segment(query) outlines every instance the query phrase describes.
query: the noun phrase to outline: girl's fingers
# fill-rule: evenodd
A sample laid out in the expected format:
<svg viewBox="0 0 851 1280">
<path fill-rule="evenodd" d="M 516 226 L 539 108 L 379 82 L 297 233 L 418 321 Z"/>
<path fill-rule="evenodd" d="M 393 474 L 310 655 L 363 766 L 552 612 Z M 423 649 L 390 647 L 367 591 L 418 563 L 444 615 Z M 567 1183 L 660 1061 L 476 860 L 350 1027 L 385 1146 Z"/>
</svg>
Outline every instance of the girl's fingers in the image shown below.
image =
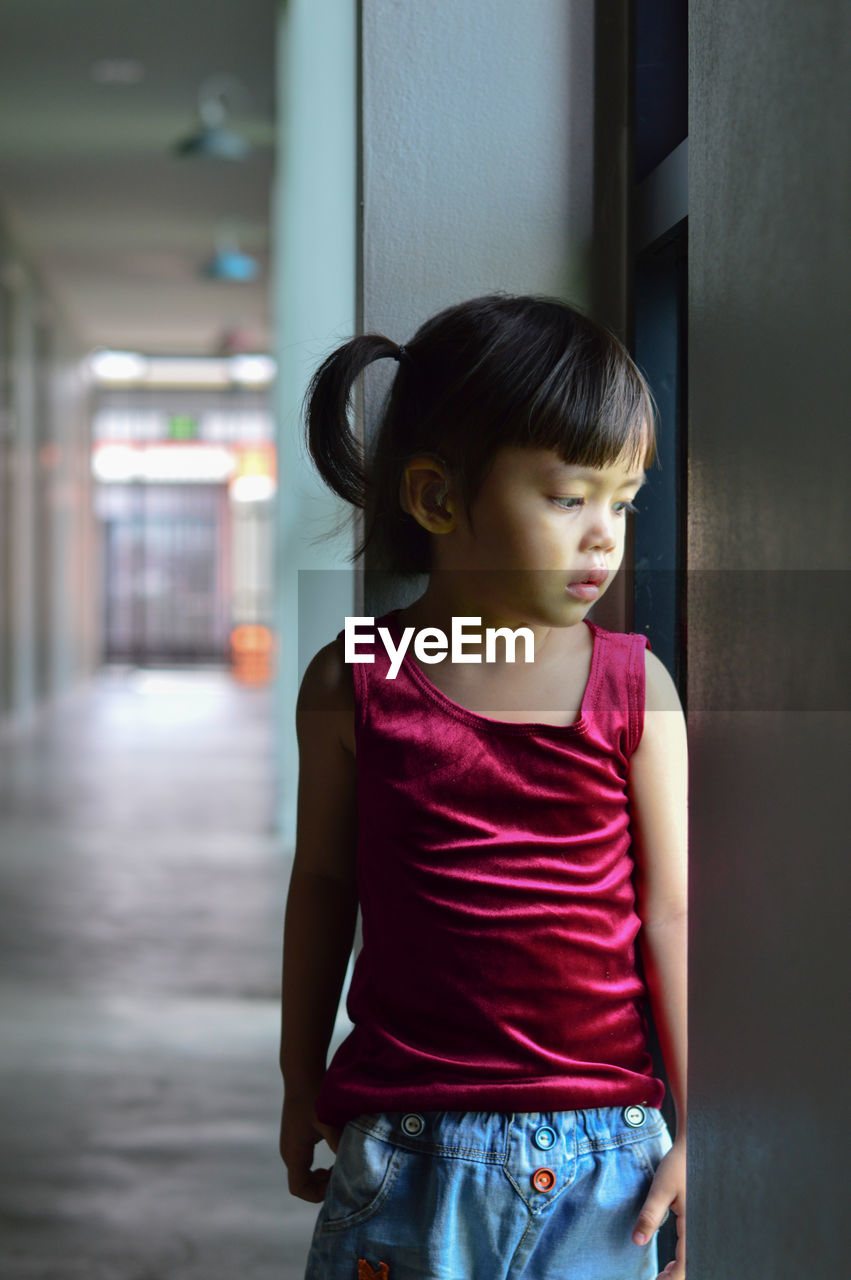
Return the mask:
<svg viewBox="0 0 851 1280">
<path fill-rule="evenodd" d="M 669 1262 L 657 1278 L 657 1280 L 685 1280 L 686 1274 L 685 1221 L 684 1215 L 680 1215 L 677 1220 L 678 1234 L 676 1253 L 676 1258 Z"/>
<path fill-rule="evenodd" d="M 324 1198 L 327 1185 L 330 1175 L 330 1171 L 326 1169 L 311 1170 L 296 1169 L 290 1170 L 288 1182 L 290 1193 L 295 1196 L 311 1203 L 320 1203 Z"/>
<path fill-rule="evenodd" d="M 335 1155 L 337 1152 L 342 1131 L 327 1125 L 319 1121 L 315 1121 L 315 1127 Z"/>
<path fill-rule="evenodd" d="M 659 1228 L 667 1214 L 670 1202 L 669 1198 L 658 1192 L 654 1187 L 644 1204 L 634 1227 L 632 1238 L 635 1244 L 644 1245 L 649 1241 Z"/>
</svg>

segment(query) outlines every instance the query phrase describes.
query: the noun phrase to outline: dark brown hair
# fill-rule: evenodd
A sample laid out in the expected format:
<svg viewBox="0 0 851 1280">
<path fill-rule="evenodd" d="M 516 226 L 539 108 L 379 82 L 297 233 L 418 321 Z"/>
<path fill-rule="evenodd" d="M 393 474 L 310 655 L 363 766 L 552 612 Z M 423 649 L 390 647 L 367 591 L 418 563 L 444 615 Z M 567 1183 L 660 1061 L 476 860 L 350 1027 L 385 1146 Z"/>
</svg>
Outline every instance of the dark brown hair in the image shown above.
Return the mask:
<svg viewBox="0 0 851 1280">
<path fill-rule="evenodd" d="M 430 564 L 429 535 L 399 506 L 399 485 L 406 463 L 417 453 L 434 453 L 446 463 L 458 483 L 468 511 L 500 447 L 528 446 L 552 449 L 569 465 L 603 467 L 625 454 L 632 461 L 648 464 L 654 459 L 654 407 L 647 383 L 616 336 L 572 307 L 555 299 L 491 294 L 449 308 L 425 322 L 404 348 L 380 334 L 353 338 L 326 359 L 313 378 L 306 399 L 307 446 L 320 473 L 332 489 L 349 502 L 365 510 L 365 532 L 359 552 L 369 547 L 380 567 L 406 573 L 427 571 Z M 394 357 L 399 364 L 373 447 L 365 460 L 348 418 L 353 381 L 371 362 L 382 357 Z"/>
</svg>

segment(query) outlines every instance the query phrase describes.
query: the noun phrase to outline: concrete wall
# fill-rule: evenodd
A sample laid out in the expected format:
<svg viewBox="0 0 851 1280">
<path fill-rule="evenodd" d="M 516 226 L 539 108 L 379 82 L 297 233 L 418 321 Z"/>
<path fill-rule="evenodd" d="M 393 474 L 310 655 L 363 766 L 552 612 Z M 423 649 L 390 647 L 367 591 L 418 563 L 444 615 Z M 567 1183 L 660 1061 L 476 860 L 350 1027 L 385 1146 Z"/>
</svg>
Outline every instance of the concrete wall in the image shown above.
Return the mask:
<svg viewBox="0 0 851 1280">
<path fill-rule="evenodd" d="M 836 1107 L 847 1091 L 843 1032 L 847 962 L 847 633 L 848 337 L 845 300 L 849 279 L 849 188 L 841 124 L 847 108 L 851 14 L 838 3 L 773 0 L 693 0 L 690 5 L 689 678 L 693 770 L 690 1268 L 702 1280 L 742 1275 L 785 1280 L 814 1272 L 839 1275 L 848 1264 L 841 1247 L 845 1171 L 839 1162 Z"/>
<path fill-rule="evenodd" d="M 333 537 L 324 536 L 338 527 L 346 512 L 314 474 L 301 442 L 301 405 L 310 378 L 321 358 L 355 331 L 357 188 L 356 72 L 357 68 L 356 7 L 350 0 L 288 0 L 282 5 L 278 48 L 279 156 L 274 215 L 276 251 L 274 299 L 278 369 L 276 404 L 280 476 L 277 539 L 278 631 L 280 639 L 277 721 L 279 727 L 280 829 L 288 837 L 294 833 L 296 761 L 294 718 L 297 689 L 307 658 L 334 635 L 346 613 L 352 613 L 353 573 L 349 561 L 353 538 L 345 526 Z"/>
<path fill-rule="evenodd" d="M 472 0 L 436 0 L 428 5 L 400 4 L 392 0 L 362 0 L 362 121 L 363 226 L 360 319 L 362 327 L 404 342 L 431 313 L 466 298 L 495 291 L 557 295 L 589 308 L 593 305 L 595 193 L 594 134 L 595 6 L 591 0 L 537 0 L 533 6 L 502 0 L 483 5 Z M 420 585 L 366 575 L 367 612 L 378 613 L 420 592 Z M 386 361 L 367 372 L 364 410 L 366 432 L 371 433 L 392 371 Z"/>
<path fill-rule="evenodd" d="M 17 261 L 7 272 L 7 280 L 12 294 L 9 361 L 9 412 L 11 447 L 7 491 L 7 523 L 9 546 L 8 640 L 10 652 L 9 708 L 16 714 L 26 713 L 35 703 L 38 696 L 36 655 L 38 643 L 37 591 L 40 585 L 36 577 L 37 551 L 36 540 L 41 534 L 37 518 L 36 327 L 36 290 L 31 274 Z"/>
<path fill-rule="evenodd" d="M 90 471 L 89 392 L 83 368 L 84 352 L 67 321 L 57 311 L 36 270 L 0 224 L 0 723 L 25 721 L 44 699 L 62 692 L 92 670 L 97 660 L 97 597 Z"/>
<path fill-rule="evenodd" d="M 399 4 L 392 0 L 362 0 L 363 71 L 362 126 L 364 219 L 362 321 L 401 341 L 429 315 L 445 305 L 488 291 L 541 292 L 588 300 L 593 210 L 593 126 L 594 4 L 587 0 L 566 5 L 557 0 L 537 0 L 532 6 L 501 0 L 484 5 L 468 0 L 437 0 L 427 5 Z"/>
</svg>

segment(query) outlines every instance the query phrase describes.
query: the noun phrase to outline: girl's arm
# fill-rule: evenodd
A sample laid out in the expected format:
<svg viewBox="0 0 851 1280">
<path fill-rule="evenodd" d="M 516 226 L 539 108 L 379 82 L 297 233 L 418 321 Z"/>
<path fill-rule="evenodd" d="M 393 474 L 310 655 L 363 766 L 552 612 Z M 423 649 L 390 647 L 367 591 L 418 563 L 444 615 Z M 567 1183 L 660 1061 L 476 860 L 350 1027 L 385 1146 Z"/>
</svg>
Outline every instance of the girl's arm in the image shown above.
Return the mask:
<svg viewBox="0 0 851 1280">
<path fill-rule="evenodd" d="M 322 1135 L 336 1148 L 336 1134 L 316 1120 L 315 1103 L 325 1071 L 328 1049 L 353 940 L 357 909 L 355 870 L 356 812 L 353 693 L 350 678 L 336 642 L 320 651 L 309 666 L 301 686 L 296 717 L 299 748 L 299 774 L 296 848 L 286 910 L 282 996 L 281 1066 L 285 1092 L 279 1149 L 288 1170 L 290 1192 L 315 1203 L 323 1199 L 328 1170 L 311 1170 L 314 1147 Z"/>
<path fill-rule="evenodd" d="M 685 1169 L 687 1022 L 687 753 L 685 723 L 674 684 L 664 666 L 649 651 L 646 656 L 646 710 L 643 736 L 630 762 L 629 792 L 634 838 L 638 914 L 642 922 L 639 940 L 651 1006 L 677 1114 L 677 1130 L 673 1149 L 661 1163 L 635 1227 L 634 1239 L 641 1244 L 653 1234 L 669 1209 L 677 1214 L 678 1240 L 677 1259 L 663 1274 L 685 1280 Z"/>
</svg>

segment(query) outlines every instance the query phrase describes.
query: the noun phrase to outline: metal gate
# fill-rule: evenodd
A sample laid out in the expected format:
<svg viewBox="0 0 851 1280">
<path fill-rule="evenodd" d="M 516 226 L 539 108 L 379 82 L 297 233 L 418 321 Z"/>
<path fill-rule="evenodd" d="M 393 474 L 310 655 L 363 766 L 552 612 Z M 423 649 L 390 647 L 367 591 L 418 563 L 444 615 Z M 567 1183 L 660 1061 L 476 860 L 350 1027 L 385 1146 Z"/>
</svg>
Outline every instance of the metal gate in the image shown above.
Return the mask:
<svg viewBox="0 0 851 1280">
<path fill-rule="evenodd" d="M 104 533 L 104 586 L 105 658 L 109 661 L 126 661 L 141 665 L 227 660 L 230 623 L 230 537 L 227 489 L 226 485 L 176 484 L 121 484 L 100 487 L 97 503 Z"/>
</svg>

